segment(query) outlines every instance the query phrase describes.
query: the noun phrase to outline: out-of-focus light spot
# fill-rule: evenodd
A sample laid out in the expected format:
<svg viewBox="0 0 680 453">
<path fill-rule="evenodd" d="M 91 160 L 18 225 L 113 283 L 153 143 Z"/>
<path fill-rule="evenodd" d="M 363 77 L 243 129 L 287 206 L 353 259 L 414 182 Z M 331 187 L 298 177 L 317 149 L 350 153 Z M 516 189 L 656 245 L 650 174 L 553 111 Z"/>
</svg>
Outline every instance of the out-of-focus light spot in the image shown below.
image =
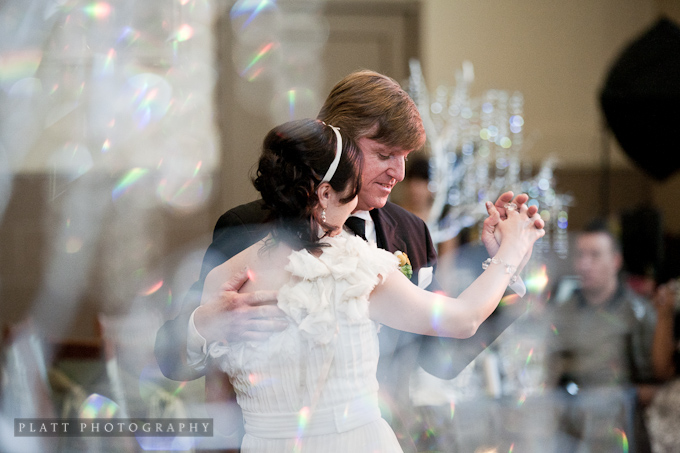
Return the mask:
<svg viewBox="0 0 680 453">
<path fill-rule="evenodd" d="M 498 453 L 498 452 L 497 448 L 491 447 L 479 447 L 481 448 L 477 448 L 474 453 Z"/>
<path fill-rule="evenodd" d="M 79 418 L 111 418 L 116 414 L 120 407 L 115 402 L 108 398 L 99 394 L 93 393 L 84 401 L 80 408 L 79 413 Z"/>
<path fill-rule="evenodd" d="M 155 293 L 156 292 L 163 286 L 164 282 L 165 281 L 161 280 L 153 284 L 148 288 L 141 292 L 142 297 L 143 296 L 148 296 Z"/>
<path fill-rule="evenodd" d="M 534 352 L 533 348 L 531 348 L 528 354 L 525 362 L 525 366 L 529 365 L 530 362 L 533 356 L 533 352 Z"/>
<path fill-rule="evenodd" d="M 166 303 L 166 307 L 170 307 L 172 304 L 172 299 L 173 301 L 172 294 L 172 290 L 168 291 L 168 297 Z"/>
<path fill-rule="evenodd" d="M 256 276 L 252 269 L 247 269 L 246 276 L 247 274 L 248 279 L 254 282 L 256 281 Z"/>
<path fill-rule="evenodd" d="M 40 65 L 43 55 L 42 50 L 32 50 L 29 49 L 20 51 L 5 51 L 0 58 L 0 84 L 5 84 L 10 85 L 17 81 L 34 75 Z"/>
<path fill-rule="evenodd" d="M 613 430 L 620 435 L 621 441 L 621 446 L 624 453 L 628 453 L 629 451 L 629 444 L 626 433 L 623 430 L 616 428 Z"/>
<path fill-rule="evenodd" d="M 258 76 L 263 72 L 264 68 L 260 67 L 251 74 L 247 79 L 250 82 L 252 82 L 257 79 Z"/>
<path fill-rule="evenodd" d="M 519 115 L 514 115 L 509 118 L 509 124 L 512 126 L 520 127 L 524 125 L 524 119 Z"/>
<path fill-rule="evenodd" d="M 131 107 L 133 119 L 138 129 L 142 130 L 152 122 L 159 121 L 168 111 L 172 103 L 172 97 L 173 89 L 169 82 L 164 78 L 156 74 L 148 73 L 144 73 L 131 77 L 127 82 L 132 89 L 131 94 Z"/>
<path fill-rule="evenodd" d="M 199 161 L 196 166 L 193 175 L 193 177 L 196 177 L 198 174 L 203 164 L 202 161 Z"/>
<path fill-rule="evenodd" d="M 178 396 L 181 391 L 186 387 L 187 383 L 187 381 L 182 381 L 178 386 L 172 393 L 173 396 Z"/>
<path fill-rule="evenodd" d="M 103 144 L 102 147 L 101 152 L 104 153 L 108 152 L 110 150 L 111 144 L 109 139 L 106 139 Z"/>
<path fill-rule="evenodd" d="M 547 274 L 547 269 L 545 265 L 542 265 L 540 269 L 533 273 L 525 280 L 525 284 L 528 291 L 533 294 L 540 294 L 544 290 L 547 285 L 549 281 Z"/>
<path fill-rule="evenodd" d="M 442 112 L 443 108 L 442 104 L 438 102 L 434 102 L 431 106 L 430 108 L 433 114 L 439 114 Z"/>
<path fill-rule="evenodd" d="M 114 66 L 114 62 L 116 57 L 116 53 L 115 49 L 111 48 L 107 53 L 102 69 L 102 73 L 105 74 L 110 74 L 113 72 Z"/>
<path fill-rule="evenodd" d="M 309 421 L 310 412 L 310 408 L 308 406 L 304 406 L 304 407 L 300 409 L 298 417 L 298 426 L 296 442 L 296 446 L 301 446 L 300 443 L 301 440 L 306 428 Z"/>
<path fill-rule="evenodd" d="M 507 137 L 504 137 L 500 139 L 500 146 L 506 149 L 510 148 L 512 146 L 512 142 L 511 139 Z"/>
<path fill-rule="evenodd" d="M 512 443 L 508 452 L 509 453 L 513 453 L 514 451 L 514 443 Z"/>
<path fill-rule="evenodd" d="M 210 179 L 204 181 L 201 179 L 193 177 L 182 181 L 176 177 L 171 180 L 164 178 L 159 182 L 156 192 L 158 197 L 166 204 L 178 210 L 190 210 L 204 202 L 207 196 L 210 192 L 212 183 Z"/>
<path fill-rule="evenodd" d="M 455 413 L 455 402 L 452 400 L 450 403 L 450 417 L 451 421 L 454 417 Z"/>
<path fill-rule="evenodd" d="M 138 40 L 141 35 L 141 33 L 132 28 L 128 26 L 123 29 L 123 30 L 120 36 L 117 38 L 116 43 L 117 44 L 123 43 L 129 46 Z"/>
<path fill-rule="evenodd" d="M 238 0 L 230 10 L 230 15 L 233 20 L 245 15 L 249 17 L 241 24 L 241 29 L 243 29 L 250 25 L 252 22 L 260 13 L 276 6 L 276 2 L 272 0 Z"/>
<path fill-rule="evenodd" d="M 293 89 L 288 91 L 288 97 L 289 113 L 289 117 L 291 120 L 294 118 L 295 108 L 295 104 L 296 90 Z"/>
<path fill-rule="evenodd" d="M 55 152 L 50 158 L 50 163 L 53 167 L 55 172 L 67 175 L 71 181 L 76 179 L 90 171 L 94 165 L 92 157 L 86 146 L 78 143 L 66 143 L 63 147 Z"/>
<path fill-rule="evenodd" d="M 443 299 L 438 296 L 435 300 L 432 308 L 431 323 L 432 326 L 435 331 L 438 331 L 440 327 L 441 319 L 443 308 Z"/>
<path fill-rule="evenodd" d="M 83 242 L 82 238 L 74 237 L 69 237 L 66 242 L 66 252 L 70 254 L 74 254 L 81 250 L 82 246 L 83 246 Z"/>
<path fill-rule="evenodd" d="M 295 87 L 288 90 L 276 93 L 270 105 L 270 111 L 273 118 L 276 118 L 277 122 L 286 121 L 302 118 L 315 116 L 319 105 L 317 94 L 314 90 L 302 87 L 302 88 Z"/>
<path fill-rule="evenodd" d="M 561 229 L 566 229 L 568 225 L 568 215 L 566 211 L 560 211 L 558 215 L 558 227 Z"/>
<path fill-rule="evenodd" d="M 106 2 L 93 2 L 83 8 L 83 11 L 91 18 L 99 20 L 108 18 L 111 13 L 112 9 L 110 4 Z"/>
<path fill-rule="evenodd" d="M 549 210 L 542 210 L 539 214 L 544 221 L 547 222 L 550 220 L 551 215 Z"/>
<path fill-rule="evenodd" d="M 502 298 L 499 304 L 499 306 L 504 306 L 513 305 L 522 299 L 516 294 L 511 294 Z"/>
<path fill-rule="evenodd" d="M 269 42 L 260 48 L 258 52 L 241 72 L 240 74 L 243 78 L 247 72 L 259 61 L 265 56 L 274 48 L 275 42 Z"/>
<path fill-rule="evenodd" d="M 566 390 L 569 394 L 574 396 L 578 394 L 579 390 L 579 386 L 574 382 L 569 382 L 566 386 L 565 388 Z"/>
<path fill-rule="evenodd" d="M 194 30 L 191 26 L 187 24 L 183 24 L 177 31 L 174 36 L 173 39 L 178 42 L 183 42 L 188 40 L 192 38 L 194 34 Z"/>
<path fill-rule="evenodd" d="M 553 324 L 551 324 L 551 329 L 554 335 L 559 335 L 559 333 L 557 327 Z"/>
<path fill-rule="evenodd" d="M 133 168 L 124 175 L 118 182 L 112 193 L 113 200 L 116 200 L 145 175 L 148 173 L 148 170 L 143 168 Z"/>
</svg>

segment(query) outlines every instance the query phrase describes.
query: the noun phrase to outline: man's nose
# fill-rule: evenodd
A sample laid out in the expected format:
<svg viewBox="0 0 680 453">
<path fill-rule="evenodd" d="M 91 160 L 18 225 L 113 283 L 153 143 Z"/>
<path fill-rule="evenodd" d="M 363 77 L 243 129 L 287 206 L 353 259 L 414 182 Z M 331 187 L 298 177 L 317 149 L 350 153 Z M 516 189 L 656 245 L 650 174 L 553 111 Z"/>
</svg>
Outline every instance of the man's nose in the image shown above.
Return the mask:
<svg viewBox="0 0 680 453">
<path fill-rule="evenodd" d="M 395 157 L 390 164 L 387 174 L 392 178 L 399 182 L 403 180 L 405 176 L 405 162 L 404 158 L 400 157 Z"/>
</svg>

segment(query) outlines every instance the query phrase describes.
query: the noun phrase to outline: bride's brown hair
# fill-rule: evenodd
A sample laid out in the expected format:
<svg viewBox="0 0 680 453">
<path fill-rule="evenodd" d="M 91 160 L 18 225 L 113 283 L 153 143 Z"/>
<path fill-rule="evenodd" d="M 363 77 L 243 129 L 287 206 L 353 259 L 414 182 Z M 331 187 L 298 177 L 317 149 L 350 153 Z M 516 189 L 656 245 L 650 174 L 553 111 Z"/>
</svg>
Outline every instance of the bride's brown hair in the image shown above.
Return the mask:
<svg viewBox="0 0 680 453">
<path fill-rule="evenodd" d="M 316 190 L 335 157 L 336 149 L 336 136 L 332 128 L 317 120 L 305 119 L 285 123 L 274 128 L 265 137 L 257 171 L 253 183 L 270 211 L 270 220 L 274 222 L 272 233 L 274 240 L 286 240 L 291 246 L 314 250 L 319 248 L 319 227 L 328 232 L 340 226 L 327 224 L 316 218 L 315 211 L 319 202 Z M 340 131 L 342 135 L 342 152 L 337 169 L 329 182 L 333 190 L 340 193 L 348 193 L 340 202 L 347 203 L 357 196 L 361 187 L 362 156 L 355 143 Z"/>
</svg>

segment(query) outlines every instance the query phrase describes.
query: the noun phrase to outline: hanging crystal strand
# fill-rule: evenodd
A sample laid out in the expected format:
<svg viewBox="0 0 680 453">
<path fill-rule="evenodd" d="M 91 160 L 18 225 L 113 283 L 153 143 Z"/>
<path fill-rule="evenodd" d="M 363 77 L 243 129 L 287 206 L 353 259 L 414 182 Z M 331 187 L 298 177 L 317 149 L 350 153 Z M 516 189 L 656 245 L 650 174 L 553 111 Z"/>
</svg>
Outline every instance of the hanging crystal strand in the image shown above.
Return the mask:
<svg viewBox="0 0 680 453">
<path fill-rule="evenodd" d="M 569 245 L 567 229 L 568 225 L 568 209 L 573 198 L 569 195 L 563 194 L 556 197 L 557 201 L 556 205 L 557 217 L 553 222 L 556 227 L 556 236 L 553 245 L 555 251 L 558 256 L 563 259 L 567 258 L 569 250 Z"/>
<path fill-rule="evenodd" d="M 494 109 L 493 102 L 493 95 L 491 91 L 487 91 L 484 95 L 481 106 L 478 113 L 479 117 L 478 129 L 471 131 L 478 143 L 475 155 L 475 174 L 474 178 L 475 186 L 475 198 L 470 200 L 471 203 L 479 203 L 480 200 L 485 200 L 488 188 L 489 170 L 489 163 L 492 152 L 492 145 L 489 130 L 493 128 L 493 113 Z"/>
<path fill-rule="evenodd" d="M 537 206 L 546 223 L 546 236 L 537 243 L 535 250 L 540 254 L 553 248 L 563 258 L 568 252 L 567 227 L 569 196 L 556 195 L 553 173 L 554 161 L 548 159 L 535 177 L 531 164 L 521 160 L 521 151 L 526 144 L 524 138 L 524 98 L 520 92 L 489 90 L 480 97 L 470 98 L 469 87 L 474 77 L 472 63 L 464 62 L 462 71 L 455 72 L 456 84 L 452 87 L 438 87 L 434 94 L 434 100 L 430 103 L 420 64 L 412 59 L 409 91 L 420 111 L 431 152 L 430 167 L 431 178 L 429 187 L 435 196 L 428 223 L 434 243 L 439 243 L 456 236 L 461 228 L 480 224 L 487 215 L 479 200 L 491 200 L 509 189 L 516 193 L 524 192 L 529 195 L 529 205 Z"/>
<path fill-rule="evenodd" d="M 496 171 L 498 175 L 497 182 L 497 189 L 494 195 L 497 196 L 504 190 L 512 189 L 509 176 L 510 156 L 509 150 L 511 146 L 511 140 L 509 136 L 508 123 L 509 111 L 508 113 L 509 95 L 507 91 L 498 91 L 498 98 L 495 117 L 497 126 L 497 134 L 494 141 L 497 155 Z"/>
<path fill-rule="evenodd" d="M 511 146 L 509 150 L 508 187 L 515 192 L 521 191 L 520 183 L 521 153 L 523 142 L 523 127 L 524 123 L 523 114 L 523 95 L 516 90 L 511 96 L 509 100 L 509 113 L 508 124 L 510 132 L 509 136 L 511 141 Z"/>
<path fill-rule="evenodd" d="M 473 106 L 471 101 L 469 109 L 465 109 L 462 114 L 463 118 L 467 120 L 462 122 L 463 139 L 462 148 L 462 158 L 465 170 L 463 181 L 462 193 L 463 213 L 469 213 L 470 205 L 477 203 L 477 194 L 476 173 L 477 163 L 476 152 L 479 145 L 477 139 L 481 118 L 477 109 Z"/>
<path fill-rule="evenodd" d="M 445 108 L 447 101 L 447 95 L 448 89 L 444 86 L 439 86 L 435 92 L 435 98 L 430 107 L 431 116 L 437 132 L 440 137 L 442 136 L 442 131 L 446 126 L 448 118 L 447 117 L 448 113 Z"/>
<path fill-rule="evenodd" d="M 536 178 L 536 188 L 539 212 L 549 213 L 550 211 L 547 201 L 548 195 L 553 184 L 553 168 L 554 160 L 548 159 L 543 164 Z M 539 252 L 545 253 L 549 251 L 551 247 L 553 232 L 553 224 L 550 222 L 546 222 L 545 236 L 544 236 L 539 247 Z"/>
</svg>

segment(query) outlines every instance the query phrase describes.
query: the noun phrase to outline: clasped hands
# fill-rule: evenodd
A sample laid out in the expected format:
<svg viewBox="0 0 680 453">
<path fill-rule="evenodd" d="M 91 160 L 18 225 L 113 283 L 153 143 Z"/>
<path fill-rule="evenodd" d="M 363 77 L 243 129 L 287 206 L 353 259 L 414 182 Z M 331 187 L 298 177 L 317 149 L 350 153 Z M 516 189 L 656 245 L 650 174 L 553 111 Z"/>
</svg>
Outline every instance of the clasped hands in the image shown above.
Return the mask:
<svg viewBox="0 0 680 453">
<path fill-rule="evenodd" d="M 215 294 L 203 295 L 200 307 L 194 312 L 194 322 L 197 330 L 209 343 L 218 342 L 251 341 L 265 340 L 274 333 L 285 329 L 289 322 L 284 312 L 277 307 L 277 292 L 260 290 L 248 293 L 239 293 L 240 289 L 249 279 L 246 268 L 233 276 L 229 281 L 225 282 Z M 482 240 L 490 257 L 494 257 L 500 247 L 501 239 L 497 226 L 508 217 L 508 209 L 515 209 L 525 215 L 523 206 L 528 200 L 527 194 L 520 194 L 515 197 L 513 192 L 506 192 L 499 197 L 495 204 L 486 203 L 488 217 L 483 223 Z M 534 205 L 525 210 L 528 221 L 532 221 L 537 229 L 543 229 L 544 223 Z M 531 256 L 532 249 L 530 249 L 517 269 L 518 273 L 526 264 Z"/>
<path fill-rule="evenodd" d="M 523 213 L 523 207 L 528 201 L 529 197 L 525 194 L 519 194 L 515 197 L 513 192 L 509 191 L 502 194 L 494 205 L 487 201 L 486 206 L 488 215 L 483 224 L 482 235 L 481 239 L 490 257 L 494 257 L 500 248 L 501 238 L 498 225 L 507 218 L 509 210 L 516 210 Z M 538 213 L 538 206 L 529 206 L 526 210 L 526 214 L 528 222 L 533 222 L 535 228 L 540 230 L 544 228 L 545 223 Z M 517 274 L 521 271 L 530 259 L 532 253 L 533 247 L 531 247 L 517 268 Z"/>
</svg>

